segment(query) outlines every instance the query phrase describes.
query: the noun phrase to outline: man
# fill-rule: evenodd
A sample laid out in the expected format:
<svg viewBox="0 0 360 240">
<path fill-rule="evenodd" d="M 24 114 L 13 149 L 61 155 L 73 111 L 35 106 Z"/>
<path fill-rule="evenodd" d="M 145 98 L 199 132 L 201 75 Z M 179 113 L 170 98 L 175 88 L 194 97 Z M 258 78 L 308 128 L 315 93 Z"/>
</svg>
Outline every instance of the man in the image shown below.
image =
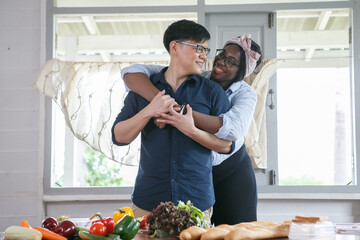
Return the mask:
<svg viewBox="0 0 360 240">
<path fill-rule="evenodd" d="M 170 54 L 170 65 L 161 72 L 151 77 L 152 82 L 160 91 L 150 103 L 140 96 L 130 91 L 124 102 L 124 106 L 115 121 L 112 130 L 113 142 L 118 145 L 130 144 L 141 131 L 141 148 L 140 163 L 132 197 L 134 213 L 137 217 L 145 215 L 160 204 L 160 202 L 173 201 L 176 205 L 179 200 L 185 201 L 190 200 L 197 207 L 203 211 L 211 209 L 214 202 L 214 194 L 212 182 L 212 174 L 211 151 L 208 147 L 215 141 L 220 141 L 213 135 L 205 132 L 195 127 L 191 113 L 193 109 L 202 113 L 217 116 L 231 108 L 226 95 L 219 85 L 195 74 L 200 74 L 208 52 L 207 41 L 211 36 L 204 27 L 192 21 L 180 20 L 170 25 L 165 32 L 163 41 L 166 49 Z M 151 119 L 170 112 L 174 118 L 173 126 L 167 125 L 162 129 L 157 127 Z M 173 108 L 175 101 L 179 104 L 187 104 L 187 114 L 183 116 L 179 113 L 175 112 Z M 224 141 L 224 152 L 231 152 L 231 142 Z"/>
</svg>

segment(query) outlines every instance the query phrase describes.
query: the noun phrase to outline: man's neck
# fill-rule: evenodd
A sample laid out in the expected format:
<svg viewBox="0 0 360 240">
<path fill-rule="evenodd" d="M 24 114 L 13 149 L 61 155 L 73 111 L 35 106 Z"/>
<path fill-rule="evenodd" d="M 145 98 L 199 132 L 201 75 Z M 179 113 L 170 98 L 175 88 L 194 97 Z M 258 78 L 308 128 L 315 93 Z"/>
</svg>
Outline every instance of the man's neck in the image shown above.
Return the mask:
<svg viewBox="0 0 360 240">
<path fill-rule="evenodd" d="M 172 88 L 175 93 L 177 90 L 183 82 L 187 79 L 189 75 L 186 75 L 182 72 L 181 67 L 176 67 L 176 65 L 174 64 L 170 64 L 168 68 L 164 74 L 164 77 L 165 79 Z"/>
</svg>

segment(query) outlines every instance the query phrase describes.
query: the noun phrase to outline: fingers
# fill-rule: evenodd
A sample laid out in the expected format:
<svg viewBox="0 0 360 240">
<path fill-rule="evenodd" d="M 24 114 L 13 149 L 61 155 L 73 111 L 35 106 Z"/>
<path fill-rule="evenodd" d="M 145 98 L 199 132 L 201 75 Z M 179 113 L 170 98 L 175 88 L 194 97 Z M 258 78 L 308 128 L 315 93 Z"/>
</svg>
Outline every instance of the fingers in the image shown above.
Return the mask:
<svg viewBox="0 0 360 240">
<path fill-rule="evenodd" d="M 160 91 L 157 95 L 157 96 L 161 96 L 165 94 L 165 90 Z"/>
<path fill-rule="evenodd" d="M 187 110 L 186 116 L 187 115 L 191 115 L 192 117 L 192 109 L 188 103 L 186 106 Z"/>
<path fill-rule="evenodd" d="M 154 124 L 159 128 L 161 129 L 165 127 L 166 125 L 166 123 L 162 123 L 162 122 L 158 120 L 162 120 L 159 118 L 155 118 L 154 120 Z"/>
<path fill-rule="evenodd" d="M 173 107 L 176 112 L 179 112 L 181 108 L 181 105 L 180 105 L 175 102 L 174 103 Z"/>
</svg>

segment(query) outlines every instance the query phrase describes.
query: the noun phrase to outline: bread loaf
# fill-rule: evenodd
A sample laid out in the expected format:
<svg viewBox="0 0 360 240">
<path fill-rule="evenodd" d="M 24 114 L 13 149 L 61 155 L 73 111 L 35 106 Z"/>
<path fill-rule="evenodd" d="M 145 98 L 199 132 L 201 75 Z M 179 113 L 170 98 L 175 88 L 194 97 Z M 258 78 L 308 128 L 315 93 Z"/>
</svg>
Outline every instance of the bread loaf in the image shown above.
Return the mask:
<svg viewBox="0 0 360 240">
<path fill-rule="evenodd" d="M 206 229 L 195 226 L 190 227 L 182 231 L 181 232 L 179 236 L 180 240 L 193 240 L 200 239 L 201 235 L 207 231 Z"/>
<path fill-rule="evenodd" d="M 287 237 L 289 233 L 289 225 L 287 224 L 280 224 L 266 227 L 262 226 L 257 226 L 239 227 L 232 231 L 227 234 L 224 239 L 227 240 L 233 240 L 254 239 L 265 239 L 272 238 Z"/>
<path fill-rule="evenodd" d="M 287 237 L 289 233 L 289 227 L 292 221 L 287 221 L 282 223 L 278 223 L 270 221 L 255 221 L 253 222 L 249 222 L 232 225 L 223 224 L 212 228 L 205 229 L 197 227 L 191 227 L 187 229 L 182 231 L 179 236 L 180 240 L 195 240 L 199 239 L 202 240 L 232 240 L 255 239 L 263 239 L 283 237 Z"/>
<path fill-rule="evenodd" d="M 230 231 L 230 230 L 220 227 L 209 228 L 205 233 L 202 234 L 200 239 L 203 240 L 223 240 L 225 237 Z"/>
</svg>

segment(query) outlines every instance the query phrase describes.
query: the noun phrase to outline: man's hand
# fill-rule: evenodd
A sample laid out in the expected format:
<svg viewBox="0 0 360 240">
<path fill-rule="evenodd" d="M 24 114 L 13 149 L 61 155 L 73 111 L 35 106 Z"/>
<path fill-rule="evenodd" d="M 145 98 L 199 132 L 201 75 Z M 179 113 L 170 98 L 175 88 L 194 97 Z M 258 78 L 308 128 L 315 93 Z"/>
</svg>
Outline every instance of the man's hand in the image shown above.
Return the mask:
<svg viewBox="0 0 360 240">
<path fill-rule="evenodd" d="M 169 114 L 160 114 L 161 118 L 158 118 L 157 121 L 159 123 L 169 124 L 175 127 L 186 135 L 189 136 L 190 133 L 193 132 L 195 128 L 194 121 L 192 114 L 192 108 L 187 103 L 186 108 L 187 108 L 187 112 L 185 115 L 181 115 L 181 114 L 174 110 L 174 108 L 171 108 Z"/>
<path fill-rule="evenodd" d="M 159 92 L 153 99 L 148 106 L 148 111 L 150 111 L 152 117 L 159 117 L 161 113 L 162 114 L 168 113 L 170 108 L 174 105 L 175 101 L 170 95 L 165 95 L 165 90 Z"/>
</svg>

